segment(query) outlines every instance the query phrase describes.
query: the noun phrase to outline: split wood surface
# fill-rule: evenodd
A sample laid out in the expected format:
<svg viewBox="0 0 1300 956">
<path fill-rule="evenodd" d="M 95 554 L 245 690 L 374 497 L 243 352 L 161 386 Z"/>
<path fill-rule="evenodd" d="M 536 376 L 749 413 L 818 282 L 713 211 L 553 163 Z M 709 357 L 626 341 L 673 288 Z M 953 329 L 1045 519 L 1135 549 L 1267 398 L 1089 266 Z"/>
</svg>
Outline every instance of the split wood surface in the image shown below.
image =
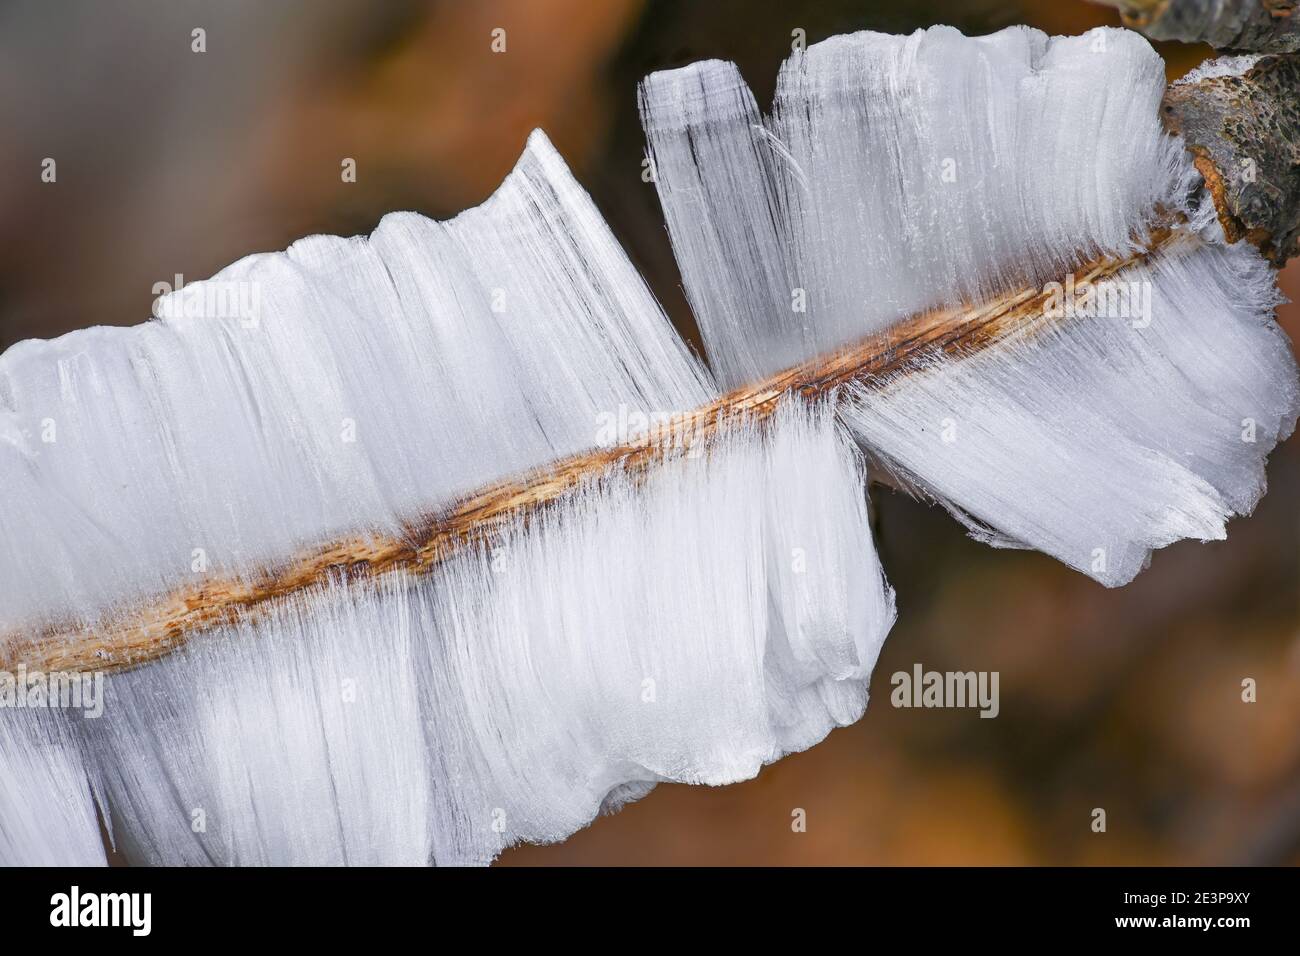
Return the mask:
<svg viewBox="0 0 1300 956">
<path fill-rule="evenodd" d="M 425 573 L 457 549 L 487 540 L 506 523 L 523 519 L 564 499 L 569 492 L 616 470 L 636 478 L 661 462 L 707 446 L 728 428 L 743 421 L 765 421 L 785 396 L 811 401 L 833 397 L 836 387 L 852 381 L 879 385 L 937 356 L 970 354 L 1042 321 L 1052 291 L 1037 287 L 1008 293 L 980 305 L 935 310 L 917 315 L 855 345 L 818 358 L 723 395 L 710 404 L 653 426 L 645 437 L 619 446 L 590 450 L 477 491 L 412 526 L 400 537 L 358 536 L 336 541 L 257 573 L 215 580 L 149 600 L 91 628 L 73 621 L 44 625 L 29 633 L 0 635 L 0 670 L 25 666 L 29 672 L 116 670 L 145 664 L 175 650 L 200 631 L 262 615 L 278 600 L 316 588 L 339 574 L 354 580 L 394 571 Z M 1075 295 L 1180 242 L 1191 244 L 1199 240 L 1175 227 L 1156 230 L 1141 250 L 1123 258 L 1101 258 L 1083 265 L 1073 273 Z"/>
</svg>

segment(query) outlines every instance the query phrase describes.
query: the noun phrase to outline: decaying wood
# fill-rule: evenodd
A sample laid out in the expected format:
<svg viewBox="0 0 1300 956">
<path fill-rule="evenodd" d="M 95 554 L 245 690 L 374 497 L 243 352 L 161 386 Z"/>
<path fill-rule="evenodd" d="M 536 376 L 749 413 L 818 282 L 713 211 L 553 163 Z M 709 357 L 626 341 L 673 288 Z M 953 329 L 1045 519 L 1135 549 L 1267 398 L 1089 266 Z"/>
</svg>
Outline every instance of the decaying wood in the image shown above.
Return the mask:
<svg viewBox="0 0 1300 956">
<path fill-rule="evenodd" d="M 647 473 L 656 463 L 707 445 L 736 422 L 767 419 L 785 395 L 820 400 L 847 382 L 880 383 L 938 355 L 970 354 L 1011 334 L 1032 331 L 1035 322 L 1056 321 L 1042 317 L 1053 291 L 1045 287 L 1013 291 L 981 305 L 937 310 L 918 315 L 852 347 L 816 359 L 728 393 L 708 405 L 655 426 L 641 441 L 585 452 L 536 471 L 491 485 L 414 525 L 401 538 L 354 537 L 336 542 L 255 575 L 223 579 L 161 597 L 91 628 L 71 622 L 41 628 L 32 633 L 0 635 L 0 669 L 56 671 L 114 670 L 138 665 L 167 654 L 204 629 L 263 614 L 275 601 L 318 587 L 336 574 L 360 579 L 391 571 L 426 572 L 454 550 L 488 539 L 507 522 L 525 519 L 613 469 L 634 477 Z M 1143 249 L 1128 257 L 1098 259 L 1074 271 L 1075 295 L 1178 242 L 1195 243 L 1196 238 L 1176 228 L 1155 230 Z"/>
<path fill-rule="evenodd" d="M 1207 43 L 1220 51 L 1261 52 L 1300 52 L 1300 18 L 1295 15 L 1297 0 L 1093 0 L 1119 9 L 1124 26 L 1139 30 L 1153 39 Z"/>
<path fill-rule="evenodd" d="M 1205 181 L 1228 241 L 1248 240 L 1278 266 L 1297 253 L 1297 239 L 1300 234 L 1300 54 L 1263 56 L 1251 62 L 1220 61 L 1224 68 L 1237 67 L 1232 73 L 1172 84 L 1164 95 L 1161 114 L 1167 129 L 1183 136 Z"/>
</svg>

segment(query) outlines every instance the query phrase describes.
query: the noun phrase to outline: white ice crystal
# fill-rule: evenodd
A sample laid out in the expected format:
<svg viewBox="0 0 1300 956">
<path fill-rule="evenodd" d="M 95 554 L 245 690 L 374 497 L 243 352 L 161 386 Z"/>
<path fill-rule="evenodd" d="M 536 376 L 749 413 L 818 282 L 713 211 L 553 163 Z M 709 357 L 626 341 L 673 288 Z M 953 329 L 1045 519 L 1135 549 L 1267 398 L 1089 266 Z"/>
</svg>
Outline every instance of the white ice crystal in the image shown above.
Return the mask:
<svg viewBox="0 0 1300 956">
<path fill-rule="evenodd" d="M 616 471 L 420 577 L 331 584 L 283 600 L 266 619 L 211 630 L 171 657 L 113 678 L 104 717 L 71 721 L 106 801 L 114 840 L 129 858 L 154 863 L 484 863 L 515 840 L 555 841 L 659 781 L 734 782 L 862 715 L 870 671 L 893 616 L 893 601 L 869 540 L 860 455 L 827 406 L 781 408 L 765 428 L 739 423 L 717 446 L 634 481 Z M 48 418 L 58 430 L 35 458 L 0 443 L 1 631 L 102 616 L 168 590 L 264 566 L 347 533 L 392 534 L 488 482 L 597 445 L 610 416 L 686 412 L 717 394 L 548 142 L 536 134 L 513 174 L 487 203 L 443 224 L 411 214 L 388 215 L 370 238 L 310 237 L 280 254 L 253 256 L 159 303 L 161 319 L 133 329 L 88 329 L 51 342 L 24 342 L 0 357 L 0 393 L 8 414 L 34 435 Z"/>
<path fill-rule="evenodd" d="M 639 476 L 611 466 L 539 512 L 514 519 L 427 569 L 356 580 L 339 573 L 196 636 L 172 655 L 112 677 L 103 715 L 0 715 L 0 863 L 102 862 L 93 795 L 126 858 L 147 863 L 314 864 L 486 863 L 513 841 L 554 841 L 664 781 L 728 784 L 858 718 L 895 605 L 869 537 L 863 461 L 881 462 L 899 483 L 941 501 L 988 542 L 1039 548 L 1110 585 L 1131 579 L 1154 549 L 1183 537 L 1216 538 L 1264 492 L 1263 456 L 1295 426 L 1296 364 L 1269 314 L 1277 301 L 1272 273 L 1252 249 L 1226 246 L 1192 193 L 1198 179 L 1180 143 L 1159 130 L 1163 66 L 1144 40 L 1119 30 L 1058 39 L 1022 27 L 975 39 L 941 27 L 903 38 L 859 33 L 812 46 L 782 68 L 774 111 L 765 119 L 733 66 L 713 61 L 647 79 L 641 100 L 666 218 L 713 370 L 691 355 L 558 155 L 539 133 L 495 196 L 447 223 L 393 213 L 367 238 L 306 238 L 282 253 L 254 256 L 159 301 L 157 319 L 133 329 L 93 328 L 0 355 L 0 636 L 70 624 L 88 632 L 160 595 L 253 573 L 348 535 L 401 536 L 475 489 L 607 442 L 609 420 L 651 419 L 706 406 L 723 390 L 881 331 L 921 310 L 1054 283 L 1093 257 L 1135 253 L 1154 224 L 1182 215 L 1185 235 L 1114 278 L 1132 292 L 1124 315 L 1037 316 L 992 348 L 928 360 L 806 403 L 787 397 L 766 422 L 734 421 L 700 454 L 678 455 Z"/>
<path fill-rule="evenodd" d="M 1163 63 L 1142 37 L 1117 29 L 1055 39 L 1021 26 L 977 39 L 939 26 L 904 37 L 867 33 L 836 37 L 792 55 L 780 72 L 773 114 L 764 119 L 734 65 L 713 61 L 648 77 L 640 102 L 670 234 L 711 362 L 728 384 L 741 383 L 874 333 L 924 309 L 980 301 L 1007 291 L 1044 289 L 1095 256 L 1129 254 L 1156 220 L 1180 213 L 1196 227 L 1210 219 L 1190 195 L 1198 177 L 1181 142 L 1161 132 L 1157 109 L 1164 87 Z M 974 355 L 928 360 L 924 367 L 848 389 L 844 419 L 865 446 L 903 482 L 943 502 L 987 541 L 1041 549 L 1109 585 L 1123 584 L 1144 567 L 1150 551 L 1182 538 L 1223 538 L 1228 516 L 1249 512 L 1264 490 L 1264 456 L 1293 430 L 1300 401 L 1292 350 L 1270 315 L 1278 300 L 1273 272 L 1252 248 L 1224 246 L 1217 225 L 1110 279 L 1120 308 L 1034 323 L 1010 343 Z"/>
</svg>

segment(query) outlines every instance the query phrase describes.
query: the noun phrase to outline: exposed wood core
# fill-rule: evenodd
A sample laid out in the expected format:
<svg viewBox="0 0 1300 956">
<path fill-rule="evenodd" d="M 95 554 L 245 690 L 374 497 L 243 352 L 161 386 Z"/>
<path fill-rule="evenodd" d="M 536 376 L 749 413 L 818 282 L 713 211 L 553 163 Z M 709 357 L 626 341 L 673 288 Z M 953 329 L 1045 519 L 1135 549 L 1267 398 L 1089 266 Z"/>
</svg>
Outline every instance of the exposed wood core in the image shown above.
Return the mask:
<svg viewBox="0 0 1300 956">
<path fill-rule="evenodd" d="M 30 633 L 0 635 L 0 668 L 57 671 L 113 670 L 136 666 L 161 657 L 203 630 L 263 614 L 274 601 L 319 585 L 338 573 L 361 579 L 391 571 L 426 572 L 455 550 L 488 538 L 506 522 L 518 520 L 562 500 L 568 492 L 615 469 L 634 476 L 713 438 L 739 420 L 766 420 L 786 395 L 816 401 L 846 382 L 880 383 L 938 355 L 966 355 L 1048 319 L 1042 314 L 1053 292 L 1044 287 L 1009 293 L 981 305 L 939 309 L 914 316 L 851 347 L 815 359 L 726 394 L 706 406 L 654 426 L 642 441 L 585 452 L 488 486 L 416 524 L 401 538 L 352 537 L 292 558 L 258 574 L 208 581 L 204 585 L 163 595 L 92 629 L 73 623 L 42 626 Z M 1075 295 L 1178 242 L 1195 243 L 1196 238 L 1177 228 L 1156 229 L 1140 250 L 1124 258 L 1098 258 L 1073 273 Z"/>
</svg>

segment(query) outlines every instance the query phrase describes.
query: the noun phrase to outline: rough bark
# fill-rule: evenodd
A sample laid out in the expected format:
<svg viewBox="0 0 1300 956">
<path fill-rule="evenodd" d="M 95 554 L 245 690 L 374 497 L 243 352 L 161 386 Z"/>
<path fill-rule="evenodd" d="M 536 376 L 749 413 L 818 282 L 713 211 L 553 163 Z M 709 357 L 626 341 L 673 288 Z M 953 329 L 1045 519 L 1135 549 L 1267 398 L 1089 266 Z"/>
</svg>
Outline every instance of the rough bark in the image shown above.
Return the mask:
<svg viewBox="0 0 1300 956">
<path fill-rule="evenodd" d="M 1124 24 L 1154 39 L 1207 43 L 1220 51 L 1265 52 L 1276 53 L 1300 51 L 1300 16 L 1296 16 L 1297 0 L 1094 0 L 1119 9 Z"/>
<path fill-rule="evenodd" d="M 1213 60 L 1167 89 L 1162 106 L 1162 118 L 1169 131 L 1182 134 L 1206 183 L 1228 240 L 1248 240 L 1277 266 L 1296 254 L 1300 220 L 1300 54 Z"/>
</svg>

